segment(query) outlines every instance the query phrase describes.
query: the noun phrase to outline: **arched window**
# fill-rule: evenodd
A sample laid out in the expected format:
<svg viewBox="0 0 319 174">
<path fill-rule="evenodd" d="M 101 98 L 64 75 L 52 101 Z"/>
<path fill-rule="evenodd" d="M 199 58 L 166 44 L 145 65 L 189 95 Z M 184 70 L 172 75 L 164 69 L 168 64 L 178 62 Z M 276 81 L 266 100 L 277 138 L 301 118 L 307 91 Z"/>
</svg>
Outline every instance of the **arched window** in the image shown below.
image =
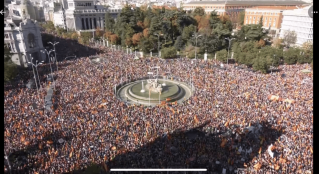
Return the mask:
<svg viewBox="0 0 319 174">
<path fill-rule="evenodd" d="M 28 35 L 28 40 L 29 48 L 34 48 L 36 45 L 35 38 L 34 34 L 30 33 Z"/>
</svg>

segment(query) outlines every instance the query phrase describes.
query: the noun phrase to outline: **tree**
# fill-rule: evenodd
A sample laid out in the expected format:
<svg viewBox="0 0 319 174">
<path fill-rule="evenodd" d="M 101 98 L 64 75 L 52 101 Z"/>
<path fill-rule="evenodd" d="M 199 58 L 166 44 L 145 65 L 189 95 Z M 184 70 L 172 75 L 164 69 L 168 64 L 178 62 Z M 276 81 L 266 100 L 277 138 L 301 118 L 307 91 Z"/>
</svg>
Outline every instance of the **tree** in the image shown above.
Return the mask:
<svg viewBox="0 0 319 174">
<path fill-rule="evenodd" d="M 313 60 L 313 46 L 312 42 L 305 42 L 302 46 L 300 50 L 300 56 L 298 58 L 298 63 L 302 64 L 307 63 L 311 63 Z"/>
<path fill-rule="evenodd" d="M 238 41 L 249 41 L 251 40 L 258 41 L 263 38 L 264 38 L 266 34 L 263 30 L 262 26 L 261 26 L 258 24 L 248 24 L 250 25 L 246 25 L 242 26 L 241 30 L 237 33 L 236 37 Z"/>
<path fill-rule="evenodd" d="M 228 53 L 226 49 L 222 49 L 224 50 L 219 51 L 215 54 L 218 54 L 216 55 L 218 60 L 223 62 L 226 63 L 227 61 L 227 57 Z"/>
<path fill-rule="evenodd" d="M 313 49 L 313 43 L 311 42 L 304 42 L 302 45 L 302 49 L 305 51 L 312 51 Z"/>
<path fill-rule="evenodd" d="M 48 33 L 55 31 L 55 27 L 53 22 L 51 21 L 47 21 L 43 26 L 46 32 L 50 32 Z"/>
<path fill-rule="evenodd" d="M 110 14 L 110 13 L 107 12 L 105 15 L 105 29 L 109 31 L 114 32 L 115 22 L 113 18 Z"/>
<path fill-rule="evenodd" d="M 112 32 L 108 31 L 107 30 L 104 34 L 105 38 L 109 40 L 110 40 L 110 36 L 112 35 Z"/>
<path fill-rule="evenodd" d="M 149 53 L 149 52 L 154 50 L 156 47 L 156 42 L 154 39 L 153 41 L 151 37 L 148 38 L 142 37 L 141 36 L 141 40 L 139 42 L 138 47 L 145 53 Z"/>
<path fill-rule="evenodd" d="M 67 30 L 63 28 L 59 27 L 56 27 L 55 29 L 58 35 L 61 36 L 62 36 L 62 34 L 67 32 Z"/>
<path fill-rule="evenodd" d="M 211 12 L 209 20 L 211 28 L 214 30 L 218 25 L 221 21 L 220 20 L 219 16 L 218 16 L 216 11 L 214 10 L 215 11 Z"/>
<path fill-rule="evenodd" d="M 145 38 L 149 37 L 149 28 L 147 28 L 143 30 L 143 35 Z"/>
<path fill-rule="evenodd" d="M 184 45 L 184 42 L 181 36 L 178 36 L 175 42 L 174 47 L 177 48 L 175 49 L 179 51 L 183 49 Z"/>
<path fill-rule="evenodd" d="M 110 39 L 111 43 L 116 45 L 118 43 L 119 39 L 118 35 L 116 34 L 112 34 L 110 37 Z"/>
<path fill-rule="evenodd" d="M 290 31 L 288 30 L 284 32 L 284 34 L 283 41 L 287 48 L 288 47 L 289 49 L 290 45 L 291 45 L 296 43 L 297 39 L 297 35 L 295 31 Z"/>
<path fill-rule="evenodd" d="M 263 73 L 267 73 L 269 68 L 268 64 L 267 66 L 267 62 L 264 58 L 260 57 L 258 59 L 257 57 L 254 61 L 253 65 L 253 69 L 257 71 L 261 71 Z"/>
<path fill-rule="evenodd" d="M 258 45 L 256 41 L 250 41 L 246 42 L 237 42 L 233 43 L 232 50 L 236 56 L 235 57 L 236 62 L 247 65 L 249 67 L 253 65 L 254 60 L 259 52 Z"/>
<path fill-rule="evenodd" d="M 12 57 L 12 53 L 11 55 L 10 51 L 7 46 L 4 46 L 4 82 L 8 82 L 12 80 L 15 77 L 17 73 L 17 68 L 16 64 L 13 63 L 11 57 Z"/>
<path fill-rule="evenodd" d="M 137 24 L 137 26 L 143 29 L 145 28 L 145 27 L 142 21 L 138 21 Z"/>
<path fill-rule="evenodd" d="M 228 15 L 221 15 L 223 16 L 219 16 L 220 22 L 224 24 L 226 24 L 227 21 L 230 21 L 230 19 Z"/>
<path fill-rule="evenodd" d="M 282 49 L 282 44 L 283 40 L 279 38 L 275 38 L 273 41 L 273 42 L 272 46 L 279 49 Z"/>
<path fill-rule="evenodd" d="M 261 48 L 258 54 L 258 57 L 263 58 L 266 62 L 268 67 L 272 66 L 277 67 L 278 67 L 280 63 L 280 59 L 282 58 L 282 49 L 278 49 L 270 46 L 265 46 L 262 50 Z"/>
<path fill-rule="evenodd" d="M 153 33 L 158 33 L 161 29 L 161 22 L 159 18 L 160 17 L 154 17 L 151 19 L 150 32 Z"/>
<path fill-rule="evenodd" d="M 199 23 L 198 24 L 198 29 L 199 33 L 201 31 L 205 33 L 207 32 L 207 35 L 210 35 L 212 30 L 211 31 L 209 20 L 209 16 L 207 15 L 203 16 L 202 16 Z"/>
<path fill-rule="evenodd" d="M 82 32 L 80 37 L 79 38 L 79 43 L 84 44 L 82 45 L 86 45 L 90 42 L 89 41 L 92 37 L 93 36 L 91 32 Z"/>
<path fill-rule="evenodd" d="M 104 32 L 105 31 L 101 30 L 98 26 L 95 33 L 95 36 L 99 38 L 103 36 Z"/>
<path fill-rule="evenodd" d="M 284 52 L 283 56 L 284 60 L 285 63 L 289 65 L 296 64 L 298 59 L 300 55 L 300 50 L 296 48 L 289 48 L 288 50 Z"/>
<path fill-rule="evenodd" d="M 190 26 L 184 28 L 182 33 L 182 37 L 184 41 L 188 41 L 192 35 L 195 31 L 195 26 L 194 25 L 190 25 Z"/>
<path fill-rule="evenodd" d="M 143 24 L 145 28 L 149 28 L 151 23 L 151 19 L 149 17 L 145 17 Z"/>
<path fill-rule="evenodd" d="M 132 40 L 134 46 L 137 46 L 138 45 L 140 41 L 143 36 L 143 33 L 137 33 L 133 35 Z"/>
<path fill-rule="evenodd" d="M 176 58 L 177 50 L 173 47 L 167 47 L 169 48 L 164 48 L 161 50 L 163 58 Z"/>
<path fill-rule="evenodd" d="M 79 35 L 75 32 L 74 31 L 71 35 L 71 39 L 76 40 L 78 39 Z"/>
<path fill-rule="evenodd" d="M 204 16 L 205 14 L 205 10 L 201 7 L 196 7 L 194 11 L 193 12 L 193 16 Z"/>
<path fill-rule="evenodd" d="M 245 11 L 241 11 L 238 16 L 238 19 L 239 25 L 242 25 L 240 26 L 244 25 L 245 15 Z"/>
<path fill-rule="evenodd" d="M 263 25 L 263 15 L 262 17 L 261 15 L 260 20 L 258 24 L 262 27 Z"/>
<path fill-rule="evenodd" d="M 259 46 L 257 47 L 264 47 L 265 45 L 265 41 L 262 39 L 260 39 L 257 45 Z"/>
</svg>

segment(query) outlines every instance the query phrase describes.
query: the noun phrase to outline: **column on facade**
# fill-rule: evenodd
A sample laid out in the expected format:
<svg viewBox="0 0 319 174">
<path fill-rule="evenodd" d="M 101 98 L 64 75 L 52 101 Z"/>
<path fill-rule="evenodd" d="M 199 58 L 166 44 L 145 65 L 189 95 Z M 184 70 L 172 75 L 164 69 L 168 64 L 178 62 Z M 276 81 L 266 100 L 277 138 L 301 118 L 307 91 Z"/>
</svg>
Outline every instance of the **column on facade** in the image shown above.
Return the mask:
<svg viewBox="0 0 319 174">
<path fill-rule="evenodd" d="M 89 18 L 90 28 L 90 29 L 94 29 L 93 28 L 92 25 L 93 27 L 92 22 L 92 18 Z"/>
<path fill-rule="evenodd" d="M 81 19 L 77 16 L 76 15 L 74 19 L 75 21 L 75 28 L 74 28 L 76 31 L 80 29 L 78 28 L 82 28 L 82 23 Z"/>
<path fill-rule="evenodd" d="M 101 19 L 101 28 L 104 29 L 104 20 L 102 16 Z"/>
<path fill-rule="evenodd" d="M 89 30 L 90 29 L 89 18 L 86 18 L 86 29 Z"/>
<path fill-rule="evenodd" d="M 96 24 L 97 21 L 95 16 L 93 21 L 94 27 L 95 30 L 97 27 L 97 22 Z"/>
<path fill-rule="evenodd" d="M 86 30 L 86 26 L 87 28 L 86 23 L 86 18 L 82 18 L 84 22 L 84 26 L 83 30 Z"/>
<path fill-rule="evenodd" d="M 100 17 L 98 17 L 96 22 L 97 26 L 97 27 L 101 28 L 100 23 Z"/>
</svg>

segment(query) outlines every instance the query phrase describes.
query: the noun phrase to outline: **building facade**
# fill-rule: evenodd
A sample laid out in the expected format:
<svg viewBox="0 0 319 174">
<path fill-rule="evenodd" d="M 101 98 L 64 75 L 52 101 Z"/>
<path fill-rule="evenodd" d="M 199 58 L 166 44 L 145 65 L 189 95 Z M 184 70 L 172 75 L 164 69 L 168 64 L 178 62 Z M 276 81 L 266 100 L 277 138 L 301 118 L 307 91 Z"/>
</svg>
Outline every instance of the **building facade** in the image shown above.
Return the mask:
<svg viewBox="0 0 319 174">
<path fill-rule="evenodd" d="M 8 5 L 8 9 L 9 9 L 13 16 L 15 16 L 19 18 L 21 17 L 23 18 L 27 17 L 26 15 L 27 13 L 30 18 L 31 19 L 35 19 L 33 20 L 41 21 L 43 17 L 44 16 L 39 15 L 39 11 L 41 11 L 41 8 L 37 8 L 39 7 L 33 5 L 30 1 L 26 0 L 22 2 L 20 1 L 12 1 L 11 4 Z"/>
<path fill-rule="evenodd" d="M 300 1 L 276 1 L 272 0 L 268 1 L 247 1 L 224 0 L 221 0 L 217 1 L 194 1 L 187 3 L 183 4 L 183 10 L 189 11 L 189 10 L 193 11 L 194 10 L 198 7 L 202 7 L 205 11 L 206 13 L 210 13 L 214 11 L 216 11 L 218 15 L 228 15 L 230 19 L 236 27 L 239 13 L 244 10 L 248 8 L 252 8 L 258 6 L 272 6 L 270 7 L 278 6 L 282 6 L 293 7 L 302 5 L 307 3 Z"/>
<path fill-rule="evenodd" d="M 66 24 L 64 10 L 62 9 L 59 10 L 53 13 L 54 22 L 53 22 L 55 27 L 60 27 L 66 29 Z"/>
<path fill-rule="evenodd" d="M 122 11 L 120 10 L 122 9 L 108 9 L 100 5 L 96 5 L 94 1 L 86 0 L 68 0 L 68 8 L 65 13 L 66 19 L 66 24 L 68 29 L 79 31 L 85 31 L 89 30 L 90 31 L 94 31 L 97 27 L 104 29 L 105 15 L 108 11 L 111 15 L 115 16 Z"/>
<path fill-rule="evenodd" d="M 245 10 L 245 14 L 244 25 L 251 24 L 259 24 L 260 21 L 262 17 L 263 27 L 263 28 L 268 29 L 269 29 L 270 33 L 269 31 L 270 36 L 275 37 L 279 37 L 282 20 L 282 14 L 284 10 L 296 9 L 297 7 L 278 6 L 276 7 L 263 6 L 259 7 L 249 8 Z"/>
<path fill-rule="evenodd" d="M 30 62 L 33 57 L 33 61 L 37 60 L 40 61 L 46 61 L 46 54 L 41 52 L 41 50 L 44 50 L 42 42 L 42 38 L 41 36 L 40 29 L 36 21 L 30 19 L 24 18 L 17 18 L 10 15 L 4 20 L 5 27 L 4 25 L 4 41 L 5 45 L 9 48 L 11 53 L 13 53 L 12 57 L 12 61 L 17 65 L 25 67 L 30 66 L 27 62 Z"/>
<path fill-rule="evenodd" d="M 308 14 L 308 9 L 312 6 L 309 6 L 304 8 L 292 10 L 288 10 L 283 12 L 283 17 L 281 27 L 280 37 L 283 38 L 285 34 L 286 31 L 295 31 L 297 35 L 297 40 L 295 46 L 301 46 L 303 43 L 308 42 L 313 42 L 313 18 L 311 18 Z"/>
</svg>

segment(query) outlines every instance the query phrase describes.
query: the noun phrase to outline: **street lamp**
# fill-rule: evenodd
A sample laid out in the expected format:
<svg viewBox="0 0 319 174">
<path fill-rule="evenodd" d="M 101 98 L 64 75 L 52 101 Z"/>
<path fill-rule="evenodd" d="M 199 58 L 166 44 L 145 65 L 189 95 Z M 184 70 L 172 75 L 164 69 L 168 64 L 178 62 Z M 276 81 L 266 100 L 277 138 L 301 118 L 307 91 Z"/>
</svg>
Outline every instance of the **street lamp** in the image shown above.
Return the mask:
<svg viewBox="0 0 319 174">
<path fill-rule="evenodd" d="M 40 63 L 39 64 L 37 60 L 36 63 L 37 64 L 33 64 L 32 62 L 33 58 L 30 60 L 32 61 L 27 63 L 32 65 L 32 66 L 34 77 L 36 85 L 38 97 L 40 101 L 39 92 L 39 91 L 37 83 L 36 75 L 35 74 L 33 66 L 34 68 L 35 66 L 37 73 L 37 74 L 39 81 L 40 81 L 37 69 L 37 66 L 42 64 L 42 62 Z M 40 88 L 40 84 L 39 82 L 39 86 Z"/>
<path fill-rule="evenodd" d="M 227 64 L 228 66 L 229 53 L 230 46 L 231 44 L 231 40 L 236 39 L 234 38 L 229 39 L 231 38 L 224 38 L 229 41 L 228 53 L 227 60 Z"/>
<path fill-rule="evenodd" d="M 53 42 L 55 43 L 49 42 L 47 43 L 53 45 L 55 54 L 55 65 L 56 63 L 57 70 L 58 72 L 58 67 L 57 63 L 56 52 L 55 45 L 59 43 L 60 42 Z"/>
<path fill-rule="evenodd" d="M 195 37 L 195 47 L 196 45 L 195 50 L 195 65 L 196 67 L 197 53 L 197 41 L 198 37 L 201 37 L 203 35 L 198 35 L 198 33 L 195 33 L 195 34 L 191 36 Z"/>
<path fill-rule="evenodd" d="M 46 53 L 47 53 L 49 59 L 49 63 L 51 72 L 51 77 L 53 80 L 54 86 L 54 90 L 55 88 L 54 77 L 53 76 L 51 62 L 50 54 L 52 51 L 53 50 L 47 51 L 45 48 L 45 51 L 41 50 L 41 52 Z"/>
<path fill-rule="evenodd" d="M 150 75 L 153 75 L 153 72 L 148 72 L 147 74 L 149 75 L 149 79 L 150 79 Z M 150 105 L 150 92 L 151 94 L 150 89 L 147 89 L 149 90 L 149 107 Z"/>
<path fill-rule="evenodd" d="M 6 150 L 4 150 L 5 156 L 4 157 L 6 160 L 8 164 L 10 173 L 11 174 L 11 167 L 8 157 Z"/>
<path fill-rule="evenodd" d="M 37 68 L 37 66 L 43 64 L 44 62 L 45 61 L 41 61 L 39 64 L 37 59 L 36 62 L 36 67 L 35 65 L 36 69 L 36 70 L 39 82 L 39 87 L 41 88 L 41 85 L 40 84 L 41 84 L 38 71 Z"/>
<path fill-rule="evenodd" d="M 158 57 L 160 57 L 160 46 L 159 37 L 163 35 L 164 34 L 153 34 L 157 36 L 158 36 Z"/>
<path fill-rule="evenodd" d="M 272 75 L 272 71 L 274 62 L 276 55 L 274 53 L 274 58 L 272 62 L 271 73 Z"/>
</svg>

